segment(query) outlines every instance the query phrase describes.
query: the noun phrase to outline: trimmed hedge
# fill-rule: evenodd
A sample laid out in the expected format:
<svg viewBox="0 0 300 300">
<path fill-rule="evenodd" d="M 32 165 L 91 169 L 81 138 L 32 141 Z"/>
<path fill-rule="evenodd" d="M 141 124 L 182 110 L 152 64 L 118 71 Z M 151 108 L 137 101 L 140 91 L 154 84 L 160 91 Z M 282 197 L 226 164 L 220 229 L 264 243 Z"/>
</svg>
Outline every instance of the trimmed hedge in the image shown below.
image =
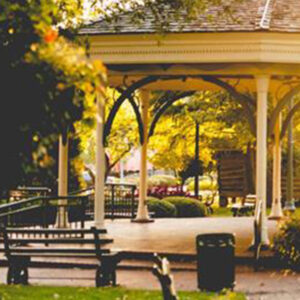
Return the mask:
<svg viewBox="0 0 300 300">
<path fill-rule="evenodd" d="M 148 188 L 157 187 L 166 187 L 175 186 L 179 184 L 179 180 L 173 176 L 169 175 L 153 175 L 150 177 L 148 177 L 147 184 L 148 184 Z"/>
<path fill-rule="evenodd" d="M 201 191 L 210 190 L 208 191 L 213 191 L 217 190 L 217 183 L 216 181 L 212 182 L 211 181 L 209 178 L 203 178 L 203 177 L 199 179 L 199 188 Z M 194 191 L 194 186 L 195 182 L 193 177 L 193 180 L 189 180 L 186 184 L 187 191 Z"/>
<path fill-rule="evenodd" d="M 273 249 L 275 254 L 284 265 L 296 271 L 300 271 L 300 217 L 292 217 L 292 218 L 284 222 L 281 226 L 279 231 L 274 238 L 274 242 Z"/>
<path fill-rule="evenodd" d="M 162 201 L 166 201 L 172 204 L 176 207 L 177 211 L 177 217 L 185 218 L 192 217 L 202 217 L 206 216 L 207 213 L 205 205 L 194 199 L 186 197 L 167 197 L 162 200 Z"/>
<path fill-rule="evenodd" d="M 157 218 L 170 218 L 177 217 L 177 211 L 176 207 L 172 204 L 166 201 L 157 199 L 158 198 L 152 197 L 148 197 L 147 199 L 147 203 L 149 211 L 154 213 L 154 217 Z"/>
</svg>

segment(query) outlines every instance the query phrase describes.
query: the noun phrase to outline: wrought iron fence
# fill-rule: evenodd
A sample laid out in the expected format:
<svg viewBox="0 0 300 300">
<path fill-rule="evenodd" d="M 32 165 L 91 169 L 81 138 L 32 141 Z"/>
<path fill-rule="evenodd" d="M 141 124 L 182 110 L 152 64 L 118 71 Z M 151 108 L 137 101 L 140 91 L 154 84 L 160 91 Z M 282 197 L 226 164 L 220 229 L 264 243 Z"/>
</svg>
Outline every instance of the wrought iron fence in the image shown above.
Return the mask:
<svg viewBox="0 0 300 300">
<path fill-rule="evenodd" d="M 135 196 L 136 186 L 127 184 L 107 184 L 105 190 L 105 217 L 110 219 L 121 218 L 129 218 L 133 219 L 135 217 L 137 209 L 137 201 L 135 200 Z"/>
<path fill-rule="evenodd" d="M 138 202 L 136 199 L 136 185 L 128 184 L 106 184 L 104 193 L 105 197 L 105 218 L 111 219 L 122 218 L 129 218 L 133 219 L 136 215 Z M 94 213 L 94 200 L 95 194 L 94 187 L 90 187 L 90 188 L 79 191 L 74 194 L 86 195 L 88 198 L 87 212 L 86 213 L 88 219 L 93 219 Z"/>
<path fill-rule="evenodd" d="M 94 216 L 94 199 L 95 193 L 93 187 L 87 189 L 78 191 L 69 196 L 64 197 L 54 196 L 39 196 L 26 199 L 16 199 L 6 204 L 0 205 L 0 223 L 2 226 L 17 227 L 28 227 L 37 226 L 45 228 L 56 224 L 58 211 L 63 208 L 66 211 L 68 222 L 72 224 L 72 227 L 78 228 L 79 227 L 84 228 L 85 220 L 93 220 Z M 138 201 L 136 199 L 136 186 L 128 184 L 107 184 L 105 188 L 105 217 L 110 219 L 123 218 L 134 218 L 136 214 Z"/>
</svg>

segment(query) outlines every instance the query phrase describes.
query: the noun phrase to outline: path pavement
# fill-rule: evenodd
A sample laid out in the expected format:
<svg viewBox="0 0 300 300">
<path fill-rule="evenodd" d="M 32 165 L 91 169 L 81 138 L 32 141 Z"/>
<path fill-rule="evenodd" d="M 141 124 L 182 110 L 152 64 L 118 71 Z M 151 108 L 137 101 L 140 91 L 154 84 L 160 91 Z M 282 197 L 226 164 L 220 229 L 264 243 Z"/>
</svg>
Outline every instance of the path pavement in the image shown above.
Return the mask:
<svg viewBox="0 0 300 300">
<path fill-rule="evenodd" d="M 235 233 L 236 237 L 236 256 L 242 257 L 252 256 L 252 253 L 248 251 L 253 235 L 253 217 L 209 217 L 207 218 L 165 219 L 156 219 L 154 223 L 141 224 L 133 223 L 128 220 L 124 220 L 106 221 L 106 227 L 110 236 L 114 239 L 113 247 L 118 250 L 136 252 L 156 252 L 161 253 L 192 254 L 196 254 L 195 239 L 198 234 L 205 233 L 224 232 Z M 271 238 L 277 230 L 277 221 L 268 221 L 269 234 Z"/>
<path fill-rule="evenodd" d="M 251 243 L 253 234 L 253 217 L 220 218 L 210 217 L 209 218 L 177 219 L 157 219 L 154 223 L 142 224 L 133 223 L 128 220 L 105 221 L 109 236 L 114 238 L 113 249 L 137 253 L 158 253 L 192 255 L 196 255 L 195 240 L 197 235 L 203 233 L 223 232 L 236 233 L 236 257 L 248 257 L 254 255 L 247 250 Z M 238 266 L 236 273 L 236 290 L 246 292 L 249 300 L 300 300 L 300 275 L 271 271 L 260 272 L 256 273 L 247 266 Z M 39 269 L 31 268 L 30 275 L 32 284 L 47 285 L 80 286 L 94 286 L 95 270 L 65 269 Z M 117 275 L 120 284 L 129 288 L 159 289 L 159 285 L 149 269 L 145 270 L 140 269 L 130 270 L 122 268 L 118 270 Z M 173 271 L 177 290 L 197 290 L 195 265 L 191 262 L 188 266 L 184 266 L 184 271 L 178 264 Z M 268 220 L 269 235 L 271 239 L 277 228 L 277 222 Z M 6 271 L 4 267 L 0 271 L 0 282 L 5 283 Z"/>
<path fill-rule="evenodd" d="M 248 300 L 300 300 L 300 274 L 289 273 L 282 271 L 267 271 L 253 272 L 253 270 L 247 267 L 238 267 L 236 271 L 236 286 L 235 291 L 240 291 L 246 293 Z M 37 285 L 66 286 L 84 286 L 94 287 L 95 270 L 61 269 L 36 269 L 32 268 L 30 271 L 30 283 Z M 135 289 L 147 289 L 151 290 L 160 289 L 159 285 L 156 279 L 152 274 L 150 270 L 117 270 L 118 283 L 128 288 Z M 197 276 L 196 271 L 173 271 L 177 291 L 178 290 L 197 290 Z M 6 268 L 0 268 L 0 282 L 5 283 Z"/>
</svg>

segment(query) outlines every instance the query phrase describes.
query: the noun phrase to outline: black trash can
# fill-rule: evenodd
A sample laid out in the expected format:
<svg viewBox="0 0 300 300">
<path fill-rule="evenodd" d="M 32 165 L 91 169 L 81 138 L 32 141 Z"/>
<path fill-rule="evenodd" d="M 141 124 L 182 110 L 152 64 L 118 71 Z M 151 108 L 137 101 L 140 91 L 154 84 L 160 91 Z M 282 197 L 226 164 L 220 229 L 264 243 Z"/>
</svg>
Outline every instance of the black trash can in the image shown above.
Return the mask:
<svg viewBox="0 0 300 300">
<path fill-rule="evenodd" d="M 201 234 L 196 237 L 197 256 L 198 288 L 205 291 L 219 291 L 225 288 L 233 289 L 235 284 L 235 264 L 234 260 L 235 242 L 235 238 L 233 234 L 229 233 L 218 233 L 214 234 Z"/>
</svg>

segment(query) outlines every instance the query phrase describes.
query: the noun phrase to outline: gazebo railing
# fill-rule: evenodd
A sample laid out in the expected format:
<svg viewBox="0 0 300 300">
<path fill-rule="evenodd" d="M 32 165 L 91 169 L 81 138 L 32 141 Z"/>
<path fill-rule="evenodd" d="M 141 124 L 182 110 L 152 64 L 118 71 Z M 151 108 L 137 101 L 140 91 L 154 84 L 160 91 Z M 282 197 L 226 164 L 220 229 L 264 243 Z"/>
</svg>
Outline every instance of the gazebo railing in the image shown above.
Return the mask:
<svg viewBox="0 0 300 300">
<path fill-rule="evenodd" d="M 72 195 L 64 197 L 54 196 L 39 196 L 15 201 L 0 205 L 0 223 L 2 226 L 17 227 L 27 227 L 38 226 L 46 228 L 56 224 L 58 211 L 63 207 L 66 212 L 68 221 L 72 226 L 84 228 L 85 221 L 89 220 L 93 220 L 94 214 L 94 199 L 95 193 L 93 187 L 89 188 L 72 193 Z M 110 219 L 123 218 L 128 218 L 132 219 L 135 217 L 138 203 L 135 198 L 136 186 L 128 184 L 106 184 L 105 191 L 105 217 Z"/>
<path fill-rule="evenodd" d="M 105 217 L 110 219 L 121 218 L 129 218 L 133 219 L 135 217 L 137 209 L 137 202 L 135 199 L 136 186 L 128 184 L 106 184 L 105 193 Z"/>
<path fill-rule="evenodd" d="M 64 208 L 68 217 L 68 222 L 74 224 L 75 228 L 79 227 L 84 228 L 85 223 L 88 200 L 87 196 L 68 196 L 64 197 L 52 196 L 39 196 L 8 203 L 0 206 L 0 225 L 7 227 L 27 227 L 38 226 L 47 228 L 48 227 L 56 224 L 57 214 L 60 208 Z"/>
<path fill-rule="evenodd" d="M 128 184 L 116 184 L 110 183 L 105 185 L 105 193 L 104 191 L 105 199 L 105 218 L 111 219 L 122 218 L 129 218 L 133 219 L 136 214 L 138 202 L 136 200 L 136 185 Z M 72 193 L 72 195 L 84 195 L 88 197 L 87 212 L 88 219 L 93 219 L 94 211 L 94 199 L 95 195 L 94 186 L 86 189 L 78 191 Z"/>
</svg>

